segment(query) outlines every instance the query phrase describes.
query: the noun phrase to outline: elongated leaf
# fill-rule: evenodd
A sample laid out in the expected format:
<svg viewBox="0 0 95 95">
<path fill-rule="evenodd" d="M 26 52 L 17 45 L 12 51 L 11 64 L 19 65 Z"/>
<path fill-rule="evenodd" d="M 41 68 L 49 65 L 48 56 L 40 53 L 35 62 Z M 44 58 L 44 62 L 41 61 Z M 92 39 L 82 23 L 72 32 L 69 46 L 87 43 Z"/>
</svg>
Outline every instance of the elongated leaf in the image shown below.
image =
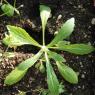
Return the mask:
<svg viewBox="0 0 95 95">
<path fill-rule="evenodd" d="M 55 60 L 56 61 L 62 62 L 66 62 L 65 57 L 64 59 L 61 55 L 51 51 L 48 51 L 49 57 Z"/>
<path fill-rule="evenodd" d="M 62 45 L 62 44 L 58 46 L 58 49 L 61 50 L 67 51 L 71 53 L 82 55 L 90 53 L 95 50 L 95 48 L 93 46 L 85 44 L 78 44 L 66 45 Z"/>
<path fill-rule="evenodd" d="M 35 56 L 24 61 L 15 68 L 6 78 L 4 83 L 8 85 L 12 85 L 12 84 L 16 83 L 21 80 L 21 79 L 26 73 L 29 68 L 34 65 L 34 63 L 38 60 L 42 53 L 42 51 L 39 51 Z"/>
<path fill-rule="evenodd" d="M 71 43 L 68 41 L 60 41 L 55 45 L 58 46 L 69 45 Z"/>
<path fill-rule="evenodd" d="M 58 69 L 60 73 L 66 81 L 70 82 L 70 83 L 74 84 L 78 83 L 78 77 L 76 73 L 75 71 L 74 73 L 74 70 L 62 63 L 56 62 L 58 67 Z"/>
<path fill-rule="evenodd" d="M 25 44 L 29 44 L 37 46 L 41 46 L 37 43 L 39 42 L 37 42 L 31 37 L 29 35 L 25 30 L 19 27 L 8 25 L 7 24 L 7 28 L 9 32 L 9 35 L 5 35 L 7 36 L 3 39 L 3 43 L 7 44 L 5 45 L 16 46 L 20 46 Z"/>
<path fill-rule="evenodd" d="M 65 39 L 70 36 L 73 31 L 75 25 L 74 22 L 75 22 L 74 18 L 70 18 L 72 19 L 67 20 L 65 24 L 63 24 L 63 25 L 56 36 L 55 37 L 48 46 L 49 46 L 49 47 L 54 45 L 58 43 L 58 42 L 63 40 L 64 39 Z"/>
<path fill-rule="evenodd" d="M 47 81 L 49 90 L 51 94 L 49 95 L 59 95 L 59 83 L 54 71 L 53 70 L 53 69 L 49 61 L 47 54 L 45 54 L 46 59 L 46 63 L 47 73 Z"/>
<path fill-rule="evenodd" d="M 20 70 L 20 69 L 16 67 L 6 78 L 4 82 L 4 84 L 11 85 L 15 84 L 16 83 L 22 79 L 26 73 L 27 71 L 27 69 L 23 70 Z"/>
<path fill-rule="evenodd" d="M 45 28 L 47 23 L 47 21 L 50 16 L 51 10 L 48 6 L 42 5 L 40 5 L 40 15 L 42 23 L 42 28 L 44 33 L 45 32 Z"/>
<path fill-rule="evenodd" d="M 14 7 L 9 4 L 3 4 L 1 7 L 2 11 L 8 16 L 9 16 L 9 17 L 14 15 Z"/>
<path fill-rule="evenodd" d="M 24 70 L 31 67 L 33 64 L 34 66 L 34 64 L 39 58 L 42 54 L 43 52 L 41 49 L 35 56 L 28 59 L 19 64 L 18 67 L 19 69 Z"/>
</svg>

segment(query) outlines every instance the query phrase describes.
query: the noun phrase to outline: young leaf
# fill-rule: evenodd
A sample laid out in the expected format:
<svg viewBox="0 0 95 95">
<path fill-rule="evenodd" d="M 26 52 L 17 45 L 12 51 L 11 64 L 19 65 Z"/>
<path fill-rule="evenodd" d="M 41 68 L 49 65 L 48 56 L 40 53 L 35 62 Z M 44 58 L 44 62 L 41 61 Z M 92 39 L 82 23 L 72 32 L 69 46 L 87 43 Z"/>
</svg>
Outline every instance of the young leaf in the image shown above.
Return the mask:
<svg viewBox="0 0 95 95">
<path fill-rule="evenodd" d="M 34 65 L 34 63 L 38 60 L 42 53 L 42 51 L 39 51 L 35 56 L 24 61 L 15 68 L 6 78 L 4 83 L 8 85 L 12 85 L 12 84 L 16 83 L 21 80 L 21 79 L 25 74 L 30 67 Z"/>
<path fill-rule="evenodd" d="M 3 40 L 3 41 L 6 45 L 15 46 L 20 46 L 25 44 L 29 44 L 34 45 L 39 47 L 41 45 L 37 44 L 39 43 L 37 42 L 31 37 L 29 35 L 25 30 L 19 27 L 8 25 L 7 24 L 7 28 L 9 32 L 9 35 L 6 36 Z"/>
<path fill-rule="evenodd" d="M 51 51 L 48 51 L 49 57 L 50 58 L 54 59 L 56 61 L 62 62 L 66 62 L 65 57 L 64 59 L 61 55 Z"/>
<path fill-rule="evenodd" d="M 44 33 L 45 32 L 45 28 L 47 23 L 47 21 L 50 16 L 51 10 L 48 6 L 42 5 L 40 5 L 40 15 L 42 23 L 42 28 Z"/>
<path fill-rule="evenodd" d="M 13 47 L 15 47 L 20 46 L 24 44 L 25 43 L 21 42 L 13 36 L 11 35 L 7 35 L 6 33 L 4 40 L 3 38 L 3 42 L 6 46 L 7 45 L 12 48 Z"/>
<path fill-rule="evenodd" d="M 74 84 L 78 83 L 78 77 L 76 73 L 75 71 L 74 73 L 74 70 L 62 63 L 58 62 L 56 62 L 58 67 L 58 69 L 60 73 L 66 81 L 70 82 L 70 83 Z"/>
<path fill-rule="evenodd" d="M 43 64 L 44 63 L 41 63 L 39 69 L 41 73 L 44 73 L 45 72 L 45 68 Z"/>
<path fill-rule="evenodd" d="M 72 18 L 68 20 L 67 19 L 66 24 L 65 22 L 61 28 L 58 33 L 48 46 L 48 47 L 52 46 L 56 44 L 60 41 L 61 41 L 66 38 L 70 36 L 73 31 L 75 24 L 74 25 L 75 20 L 76 19 Z"/>
<path fill-rule="evenodd" d="M 85 44 L 78 44 L 64 45 L 60 44 L 58 47 L 59 50 L 62 50 L 67 51 L 71 53 L 82 55 L 90 53 L 95 50 L 95 48 L 93 46 Z"/>
<path fill-rule="evenodd" d="M 46 61 L 47 75 L 47 81 L 49 90 L 51 94 L 49 95 L 59 95 L 59 83 L 54 71 L 53 70 L 53 69 L 50 63 L 46 52 L 45 55 Z"/>
<path fill-rule="evenodd" d="M 5 14 L 10 17 L 11 16 L 15 15 L 14 14 L 14 7 L 12 5 L 8 4 L 3 4 L 1 7 L 1 8 L 4 13 Z"/>
</svg>

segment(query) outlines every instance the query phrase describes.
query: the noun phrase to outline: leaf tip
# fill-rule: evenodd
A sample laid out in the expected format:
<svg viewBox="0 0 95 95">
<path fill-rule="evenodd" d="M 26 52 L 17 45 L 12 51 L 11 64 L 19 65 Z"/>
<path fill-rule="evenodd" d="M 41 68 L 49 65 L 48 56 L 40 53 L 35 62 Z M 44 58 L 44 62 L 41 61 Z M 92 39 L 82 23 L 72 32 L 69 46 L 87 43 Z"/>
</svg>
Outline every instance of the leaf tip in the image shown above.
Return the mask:
<svg viewBox="0 0 95 95">
<path fill-rule="evenodd" d="M 7 29 L 9 30 L 9 29 L 11 25 L 6 25 Z"/>
<path fill-rule="evenodd" d="M 70 19 L 72 23 L 75 23 L 75 18 L 73 17 Z"/>
</svg>

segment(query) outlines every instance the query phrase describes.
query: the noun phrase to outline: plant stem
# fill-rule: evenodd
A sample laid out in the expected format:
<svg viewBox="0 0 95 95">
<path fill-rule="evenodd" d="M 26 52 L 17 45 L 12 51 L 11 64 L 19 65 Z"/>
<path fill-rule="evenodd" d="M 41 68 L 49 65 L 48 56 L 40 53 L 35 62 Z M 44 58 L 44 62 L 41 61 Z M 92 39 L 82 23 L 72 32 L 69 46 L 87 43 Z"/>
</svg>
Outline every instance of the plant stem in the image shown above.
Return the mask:
<svg viewBox="0 0 95 95">
<path fill-rule="evenodd" d="M 14 0 L 14 9 L 16 6 L 16 0 Z"/>
<path fill-rule="evenodd" d="M 45 29 L 42 29 L 42 35 L 43 39 L 42 37 L 43 41 L 43 46 L 45 46 Z"/>
<path fill-rule="evenodd" d="M 47 47 L 50 49 L 58 49 L 58 47 Z"/>
<path fill-rule="evenodd" d="M 46 51 L 45 54 L 45 58 L 47 63 L 49 63 L 49 61 L 48 56 Z"/>
</svg>

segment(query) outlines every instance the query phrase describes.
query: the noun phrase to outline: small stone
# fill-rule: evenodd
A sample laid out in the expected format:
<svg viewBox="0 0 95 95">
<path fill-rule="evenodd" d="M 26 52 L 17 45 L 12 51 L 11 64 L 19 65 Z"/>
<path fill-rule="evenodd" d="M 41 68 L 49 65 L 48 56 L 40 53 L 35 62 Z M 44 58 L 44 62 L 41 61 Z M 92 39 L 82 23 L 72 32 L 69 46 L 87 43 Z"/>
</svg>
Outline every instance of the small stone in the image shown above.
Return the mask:
<svg viewBox="0 0 95 95">
<path fill-rule="evenodd" d="M 78 8 L 82 8 L 82 6 L 80 5 L 78 5 Z"/>
<path fill-rule="evenodd" d="M 83 73 L 86 74 L 86 72 Z"/>
<path fill-rule="evenodd" d="M 76 58 L 77 59 L 79 59 L 78 55 Z"/>
<path fill-rule="evenodd" d="M 91 42 L 88 42 L 88 45 L 91 45 Z"/>
<path fill-rule="evenodd" d="M 78 88 L 81 88 L 81 86 L 78 86 Z"/>
<path fill-rule="evenodd" d="M 82 62 L 81 61 L 80 63 L 81 69 L 83 66 Z"/>
<path fill-rule="evenodd" d="M 95 25 L 95 18 L 92 18 L 91 23 L 93 25 Z"/>
<path fill-rule="evenodd" d="M 56 22 L 57 23 L 59 23 L 59 21 L 62 17 L 61 13 L 60 15 L 58 15 Z"/>
<path fill-rule="evenodd" d="M 20 7 L 24 7 L 23 3 L 21 6 L 20 4 Z"/>
<path fill-rule="evenodd" d="M 85 75 L 83 74 L 82 73 L 81 78 L 85 78 Z"/>
<path fill-rule="evenodd" d="M 86 87 L 83 85 L 82 88 L 83 89 Z"/>
<path fill-rule="evenodd" d="M 58 20 L 60 20 L 62 17 L 62 15 L 60 14 L 57 19 Z"/>
</svg>

